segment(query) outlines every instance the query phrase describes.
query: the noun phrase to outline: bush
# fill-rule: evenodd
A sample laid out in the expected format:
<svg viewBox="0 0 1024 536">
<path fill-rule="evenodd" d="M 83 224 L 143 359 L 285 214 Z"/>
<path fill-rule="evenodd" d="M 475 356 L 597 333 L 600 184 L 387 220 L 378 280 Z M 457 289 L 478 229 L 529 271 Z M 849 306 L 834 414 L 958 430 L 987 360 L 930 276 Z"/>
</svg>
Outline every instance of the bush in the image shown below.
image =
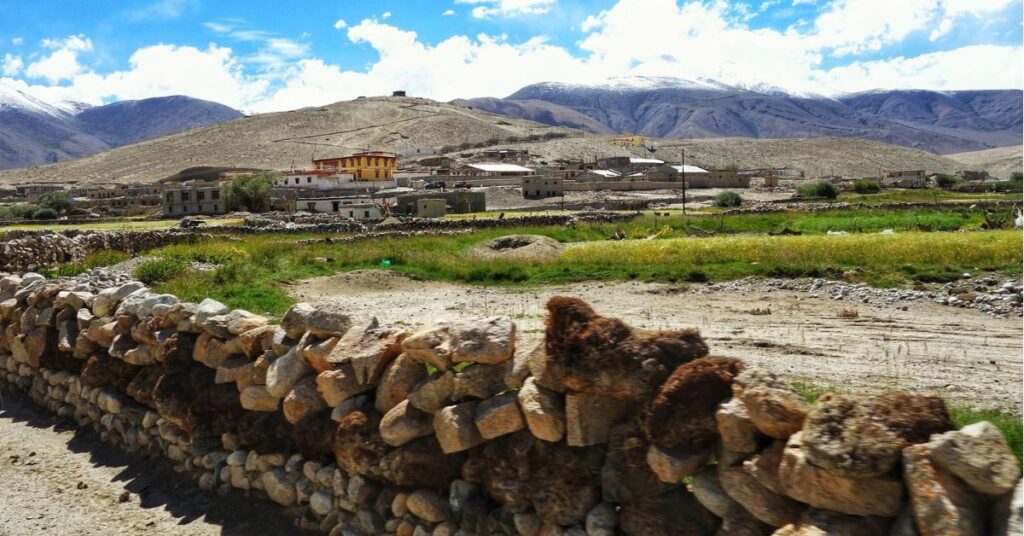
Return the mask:
<svg viewBox="0 0 1024 536">
<path fill-rule="evenodd" d="M 161 282 L 168 281 L 183 272 L 187 267 L 186 263 L 178 259 L 170 258 L 166 258 L 146 262 L 138 266 L 134 272 L 135 277 L 140 281 L 148 285 Z"/>
<path fill-rule="evenodd" d="M 58 218 L 58 212 L 51 208 L 39 208 L 33 212 L 31 216 L 33 220 L 52 220 Z"/>
<path fill-rule="evenodd" d="M 869 194 L 880 193 L 881 187 L 878 181 L 869 179 L 861 179 L 854 182 L 854 192 L 861 194 Z"/>
<path fill-rule="evenodd" d="M 18 219 L 31 218 L 34 212 L 40 208 L 34 204 L 26 203 L 15 203 L 17 204 L 5 205 L 0 205 L 0 219 Z"/>
<path fill-rule="evenodd" d="M 992 183 L 990 187 L 993 192 L 1008 193 L 1019 193 L 1024 191 L 1024 181 L 1020 178 L 1020 173 L 1016 173 L 1017 178 L 1007 181 L 1000 181 Z"/>
<path fill-rule="evenodd" d="M 1014 172 L 1012 173 L 1011 174 L 1010 181 L 1012 181 L 1019 182 L 1024 181 L 1024 172 Z"/>
<path fill-rule="evenodd" d="M 45 192 L 40 198 L 38 205 L 41 207 L 51 209 L 58 213 L 63 213 L 69 210 L 72 206 L 70 197 L 66 192 Z"/>
<path fill-rule="evenodd" d="M 797 189 L 797 193 L 801 196 L 806 197 L 817 197 L 831 199 L 835 199 L 839 193 L 838 188 L 833 184 L 829 182 L 819 181 L 801 184 Z"/>
<path fill-rule="evenodd" d="M 724 208 L 733 207 L 739 207 L 742 203 L 742 198 L 738 193 L 730 191 L 725 191 L 716 195 L 714 199 L 714 203 L 716 207 Z"/>
<path fill-rule="evenodd" d="M 935 179 L 934 179 L 937 186 L 944 188 L 950 187 L 954 185 L 958 182 L 957 178 L 951 175 L 945 174 L 936 174 Z"/>
</svg>

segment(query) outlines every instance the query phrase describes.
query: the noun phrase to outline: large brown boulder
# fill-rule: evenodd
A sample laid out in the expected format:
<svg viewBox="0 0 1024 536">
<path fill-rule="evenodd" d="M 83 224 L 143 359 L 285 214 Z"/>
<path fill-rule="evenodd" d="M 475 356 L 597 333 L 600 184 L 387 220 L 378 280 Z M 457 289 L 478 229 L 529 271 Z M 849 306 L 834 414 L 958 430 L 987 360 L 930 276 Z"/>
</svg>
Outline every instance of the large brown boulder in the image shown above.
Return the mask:
<svg viewBox="0 0 1024 536">
<path fill-rule="evenodd" d="M 955 428 L 943 401 L 934 397 L 893 393 L 873 396 L 856 396 L 824 395 L 816 402 L 807 417 L 802 436 L 803 448 L 810 463 L 841 476 L 857 478 L 875 477 L 887 473 L 895 468 L 904 447 L 928 441 L 932 434 L 941 433 Z"/>
<path fill-rule="evenodd" d="M 920 534 L 980 535 L 986 533 L 988 506 L 984 496 L 976 493 L 962 481 L 935 464 L 931 459 L 932 447 L 927 443 L 908 446 L 903 451 L 903 474 L 907 487 L 916 523 Z"/>
<path fill-rule="evenodd" d="M 713 356 L 708 356 L 690 362 L 678 367 L 661 386 L 644 413 L 643 429 L 649 441 L 660 448 L 696 453 L 710 448 L 719 436 L 716 416 L 720 403 L 732 395 L 732 379 L 743 369 L 743 362 L 737 359 Z"/>
<path fill-rule="evenodd" d="M 348 414 L 337 426 L 334 439 L 334 453 L 337 465 L 350 474 L 357 474 L 379 479 L 382 475 L 380 464 L 384 456 L 392 449 L 383 440 L 379 433 L 381 414 L 371 407 L 365 407 Z"/>
<path fill-rule="evenodd" d="M 563 379 L 565 385 L 573 391 L 634 400 L 646 400 L 677 366 L 707 355 L 707 346 L 696 329 L 669 331 L 645 331 L 632 328 L 620 320 L 599 316 L 588 304 L 576 298 L 554 297 L 547 302 L 548 311 L 546 343 L 547 366 L 559 369 L 555 374 Z"/>
<path fill-rule="evenodd" d="M 618 520 L 622 531 L 629 536 L 709 536 L 714 534 L 719 522 L 717 518 L 700 504 L 693 495 L 683 488 L 675 488 L 670 492 L 623 504 L 619 512 Z"/>
</svg>

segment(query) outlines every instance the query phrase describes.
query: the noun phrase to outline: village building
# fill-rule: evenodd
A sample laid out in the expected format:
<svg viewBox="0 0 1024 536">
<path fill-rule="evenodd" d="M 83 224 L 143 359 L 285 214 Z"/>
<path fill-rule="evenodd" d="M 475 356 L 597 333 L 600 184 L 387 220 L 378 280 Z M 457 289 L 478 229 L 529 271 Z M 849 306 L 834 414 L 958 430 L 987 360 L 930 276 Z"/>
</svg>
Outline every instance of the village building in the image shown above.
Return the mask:
<svg viewBox="0 0 1024 536">
<path fill-rule="evenodd" d="M 904 170 L 882 169 L 882 187 L 914 189 L 921 188 L 925 188 L 929 185 L 925 170 Z"/>
<path fill-rule="evenodd" d="M 368 197 L 318 197 L 316 198 L 300 198 L 296 200 L 296 209 L 316 213 L 333 213 L 354 219 L 382 219 L 381 209 Z"/>
<path fill-rule="evenodd" d="M 615 169 L 655 167 L 666 163 L 661 160 L 650 158 L 644 158 L 629 156 L 616 156 L 614 157 L 608 157 L 597 159 L 597 163 L 596 167 L 599 169 Z"/>
<path fill-rule="evenodd" d="M 560 177 L 540 176 L 533 176 L 531 177 L 523 177 L 522 182 L 522 187 L 523 197 L 529 199 L 537 199 L 564 196 L 564 179 Z"/>
<path fill-rule="evenodd" d="M 283 173 L 281 177 L 275 180 L 274 187 L 319 190 L 329 190 L 342 188 L 355 181 L 355 176 L 351 173 L 344 173 L 335 171 L 313 170 L 300 170 Z"/>
<path fill-rule="evenodd" d="M 525 149 L 519 149 L 502 148 L 498 149 L 486 149 L 481 153 L 484 158 L 495 159 L 499 161 L 516 160 L 524 160 L 529 158 L 529 151 Z"/>
<path fill-rule="evenodd" d="M 411 215 L 416 213 L 418 201 L 422 199 L 443 199 L 447 205 L 446 213 L 455 213 L 459 214 L 481 212 L 486 212 L 486 199 L 484 191 L 458 190 L 450 191 L 435 191 L 408 193 L 397 195 L 395 209 L 397 213 Z"/>
<path fill-rule="evenodd" d="M 445 199 L 433 198 L 423 198 L 416 201 L 415 216 L 422 218 L 437 218 L 445 216 L 447 212 L 447 203 Z"/>
<path fill-rule="evenodd" d="M 535 173 L 533 169 L 514 164 L 504 163 L 469 163 L 457 169 L 455 175 L 461 175 L 479 177 L 501 177 L 524 176 L 534 175 Z"/>
<path fill-rule="evenodd" d="M 644 147 L 647 141 L 645 136 L 633 134 L 623 134 L 625 135 L 614 136 L 607 138 L 610 143 L 624 147 Z"/>
<path fill-rule="evenodd" d="M 15 195 L 19 197 L 24 197 L 29 198 L 36 197 L 44 193 L 63 190 L 64 186 L 63 184 L 53 183 L 32 183 L 28 184 L 15 186 Z"/>
<path fill-rule="evenodd" d="M 313 159 L 313 165 L 316 170 L 352 174 L 356 180 L 375 181 L 388 181 L 393 180 L 395 172 L 398 168 L 398 159 L 396 154 L 382 151 L 364 151 L 347 156 L 318 159 Z"/>
<path fill-rule="evenodd" d="M 228 212 L 223 193 L 223 185 L 219 183 L 208 183 L 184 184 L 178 187 L 166 189 L 161 195 L 162 212 L 165 217 L 177 217 L 191 215 L 220 215 Z"/>
</svg>

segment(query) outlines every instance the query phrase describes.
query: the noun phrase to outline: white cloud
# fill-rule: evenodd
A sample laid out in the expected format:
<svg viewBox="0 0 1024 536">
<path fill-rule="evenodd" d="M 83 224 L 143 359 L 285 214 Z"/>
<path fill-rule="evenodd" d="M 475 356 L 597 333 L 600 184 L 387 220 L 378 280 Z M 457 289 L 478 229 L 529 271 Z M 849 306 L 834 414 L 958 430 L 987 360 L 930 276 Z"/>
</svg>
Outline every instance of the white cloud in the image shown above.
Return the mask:
<svg viewBox="0 0 1024 536">
<path fill-rule="evenodd" d="M 283 38 L 269 38 L 266 43 L 269 50 L 274 53 L 287 58 L 293 58 L 306 56 L 309 52 L 309 45 L 305 43 L 301 43 Z"/>
<path fill-rule="evenodd" d="M 442 14 L 442 16 L 451 16 L 455 15 L 455 11 L 451 9 L 446 9 Z"/>
<path fill-rule="evenodd" d="M 950 32 L 958 18 L 965 17 L 973 17 L 978 18 L 990 15 L 1007 7 L 1017 0 L 942 0 L 943 16 L 937 27 L 929 35 L 930 40 L 935 41 Z"/>
<path fill-rule="evenodd" d="M 163 19 L 175 19 L 181 16 L 188 6 L 192 4 L 195 0 L 159 0 L 150 4 L 128 12 L 126 17 L 132 20 Z"/>
<path fill-rule="evenodd" d="M 478 4 L 470 11 L 474 18 L 483 19 L 494 16 L 509 17 L 544 14 L 550 12 L 552 6 L 556 4 L 556 0 L 455 0 L 460 4 Z"/>
<path fill-rule="evenodd" d="M 343 29 L 347 27 L 347 22 L 343 19 L 339 19 L 334 23 L 333 27 L 339 30 Z"/>
<path fill-rule="evenodd" d="M 815 4 L 817 0 L 793 0 L 791 5 L 795 6 L 803 4 L 809 5 L 813 5 Z"/>
<path fill-rule="evenodd" d="M 93 47 L 91 40 L 83 35 L 76 35 L 61 39 L 46 39 L 42 40 L 42 46 L 53 51 L 47 56 L 29 65 L 25 72 L 31 78 L 43 78 L 53 83 L 71 78 L 84 70 L 78 61 L 78 55 L 83 52 L 91 51 Z"/>
<path fill-rule="evenodd" d="M 381 16 L 381 18 L 385 20 L 391 17 L 392 13 L 389 11 L 385 11 Z"/>
<path fill-rule="evenodd" d="M 24 41 L 23 37 L 18 36 L 20 37 L 13 37 L 11 40 L 12 45 L 17 46 L 18 46 L 22 45 Z"/>
<path fill-rule="evenodd" d="M 8 53 L 4 55 L 4 56 L 0 65 L 0 71 L 6 76 L 15 76 L 21 71 L 24 65 L 22 58 Z"/>
</svg>

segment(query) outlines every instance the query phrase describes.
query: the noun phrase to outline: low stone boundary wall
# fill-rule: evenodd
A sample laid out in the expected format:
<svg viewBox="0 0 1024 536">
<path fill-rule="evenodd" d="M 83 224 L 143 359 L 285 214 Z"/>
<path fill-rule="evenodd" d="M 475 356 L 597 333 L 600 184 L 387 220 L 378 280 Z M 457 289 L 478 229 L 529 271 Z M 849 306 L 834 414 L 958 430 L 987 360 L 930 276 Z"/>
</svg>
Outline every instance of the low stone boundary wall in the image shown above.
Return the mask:
<svg viewBox="0 0 1024 536">
<path fill-rule="evenodd" d="M 62 263 L 81 261 L 91 253 L 104 250 L 113 250 L 132 254 L 168 245 L 186 243 L 191 244 L 209 238 L 208 234 L 170 230 L 113 232 L 68 230 L 62 231 L 36 231 L 12 230 L 5 234 L 0 244 L 0 271 L 16 272 L 34 270 L 55 266 Z"/>
<path fill-rule="evenodd" d="M 273 213 L 246 217 L 244 226 L 228 226 L 204 228 L 203 232 L 211 233 L 244 234 L 267 233 L 328 233 L 376 231 L 413 231 L 506 228 L 526 226 L 570 225 L 580 222 L 594 223 L 627 221 L 637 217 L 640 213 L 596 212 L 568 214 L 537 215 L 503 218 L 471 218 L 449 219 L 415 218 L 393 218 L 388 221 L 374 221 L 362 220 L 358 222 L 336 215 L 318 214 L 292 217 L 287 213 Z"/>
<path fill-rule="evenodd" d="M 519 534 L 529 535 L 896 534 L 1020 534 L 1021 470 L 1000 431 L 987 422 L 956 430 L 941 399 L 913 395 L 823 396 L 810 405 L 783 379 L 732 358 L 713 356 L 696 330 L 646 332 L 597 313 L 580 300 L 561 297 L 550 300 L 546 339 L 538 348 L 517 348 L 516 325 L 505 316 L 441 324 L 414 332 L 297 303 L 273 326 L 266 318 L 209 300 L 193 305 L 133 282 L 93 292 L 31 273 L 0 278 L 0 380 L 62 416 L 98 430 L 104 440 L 141 455 L 166 457 L 196 478 L 203 489 L 265 494 L 304 527 L 334 534 L 460 535 Z"/>
</svg>

